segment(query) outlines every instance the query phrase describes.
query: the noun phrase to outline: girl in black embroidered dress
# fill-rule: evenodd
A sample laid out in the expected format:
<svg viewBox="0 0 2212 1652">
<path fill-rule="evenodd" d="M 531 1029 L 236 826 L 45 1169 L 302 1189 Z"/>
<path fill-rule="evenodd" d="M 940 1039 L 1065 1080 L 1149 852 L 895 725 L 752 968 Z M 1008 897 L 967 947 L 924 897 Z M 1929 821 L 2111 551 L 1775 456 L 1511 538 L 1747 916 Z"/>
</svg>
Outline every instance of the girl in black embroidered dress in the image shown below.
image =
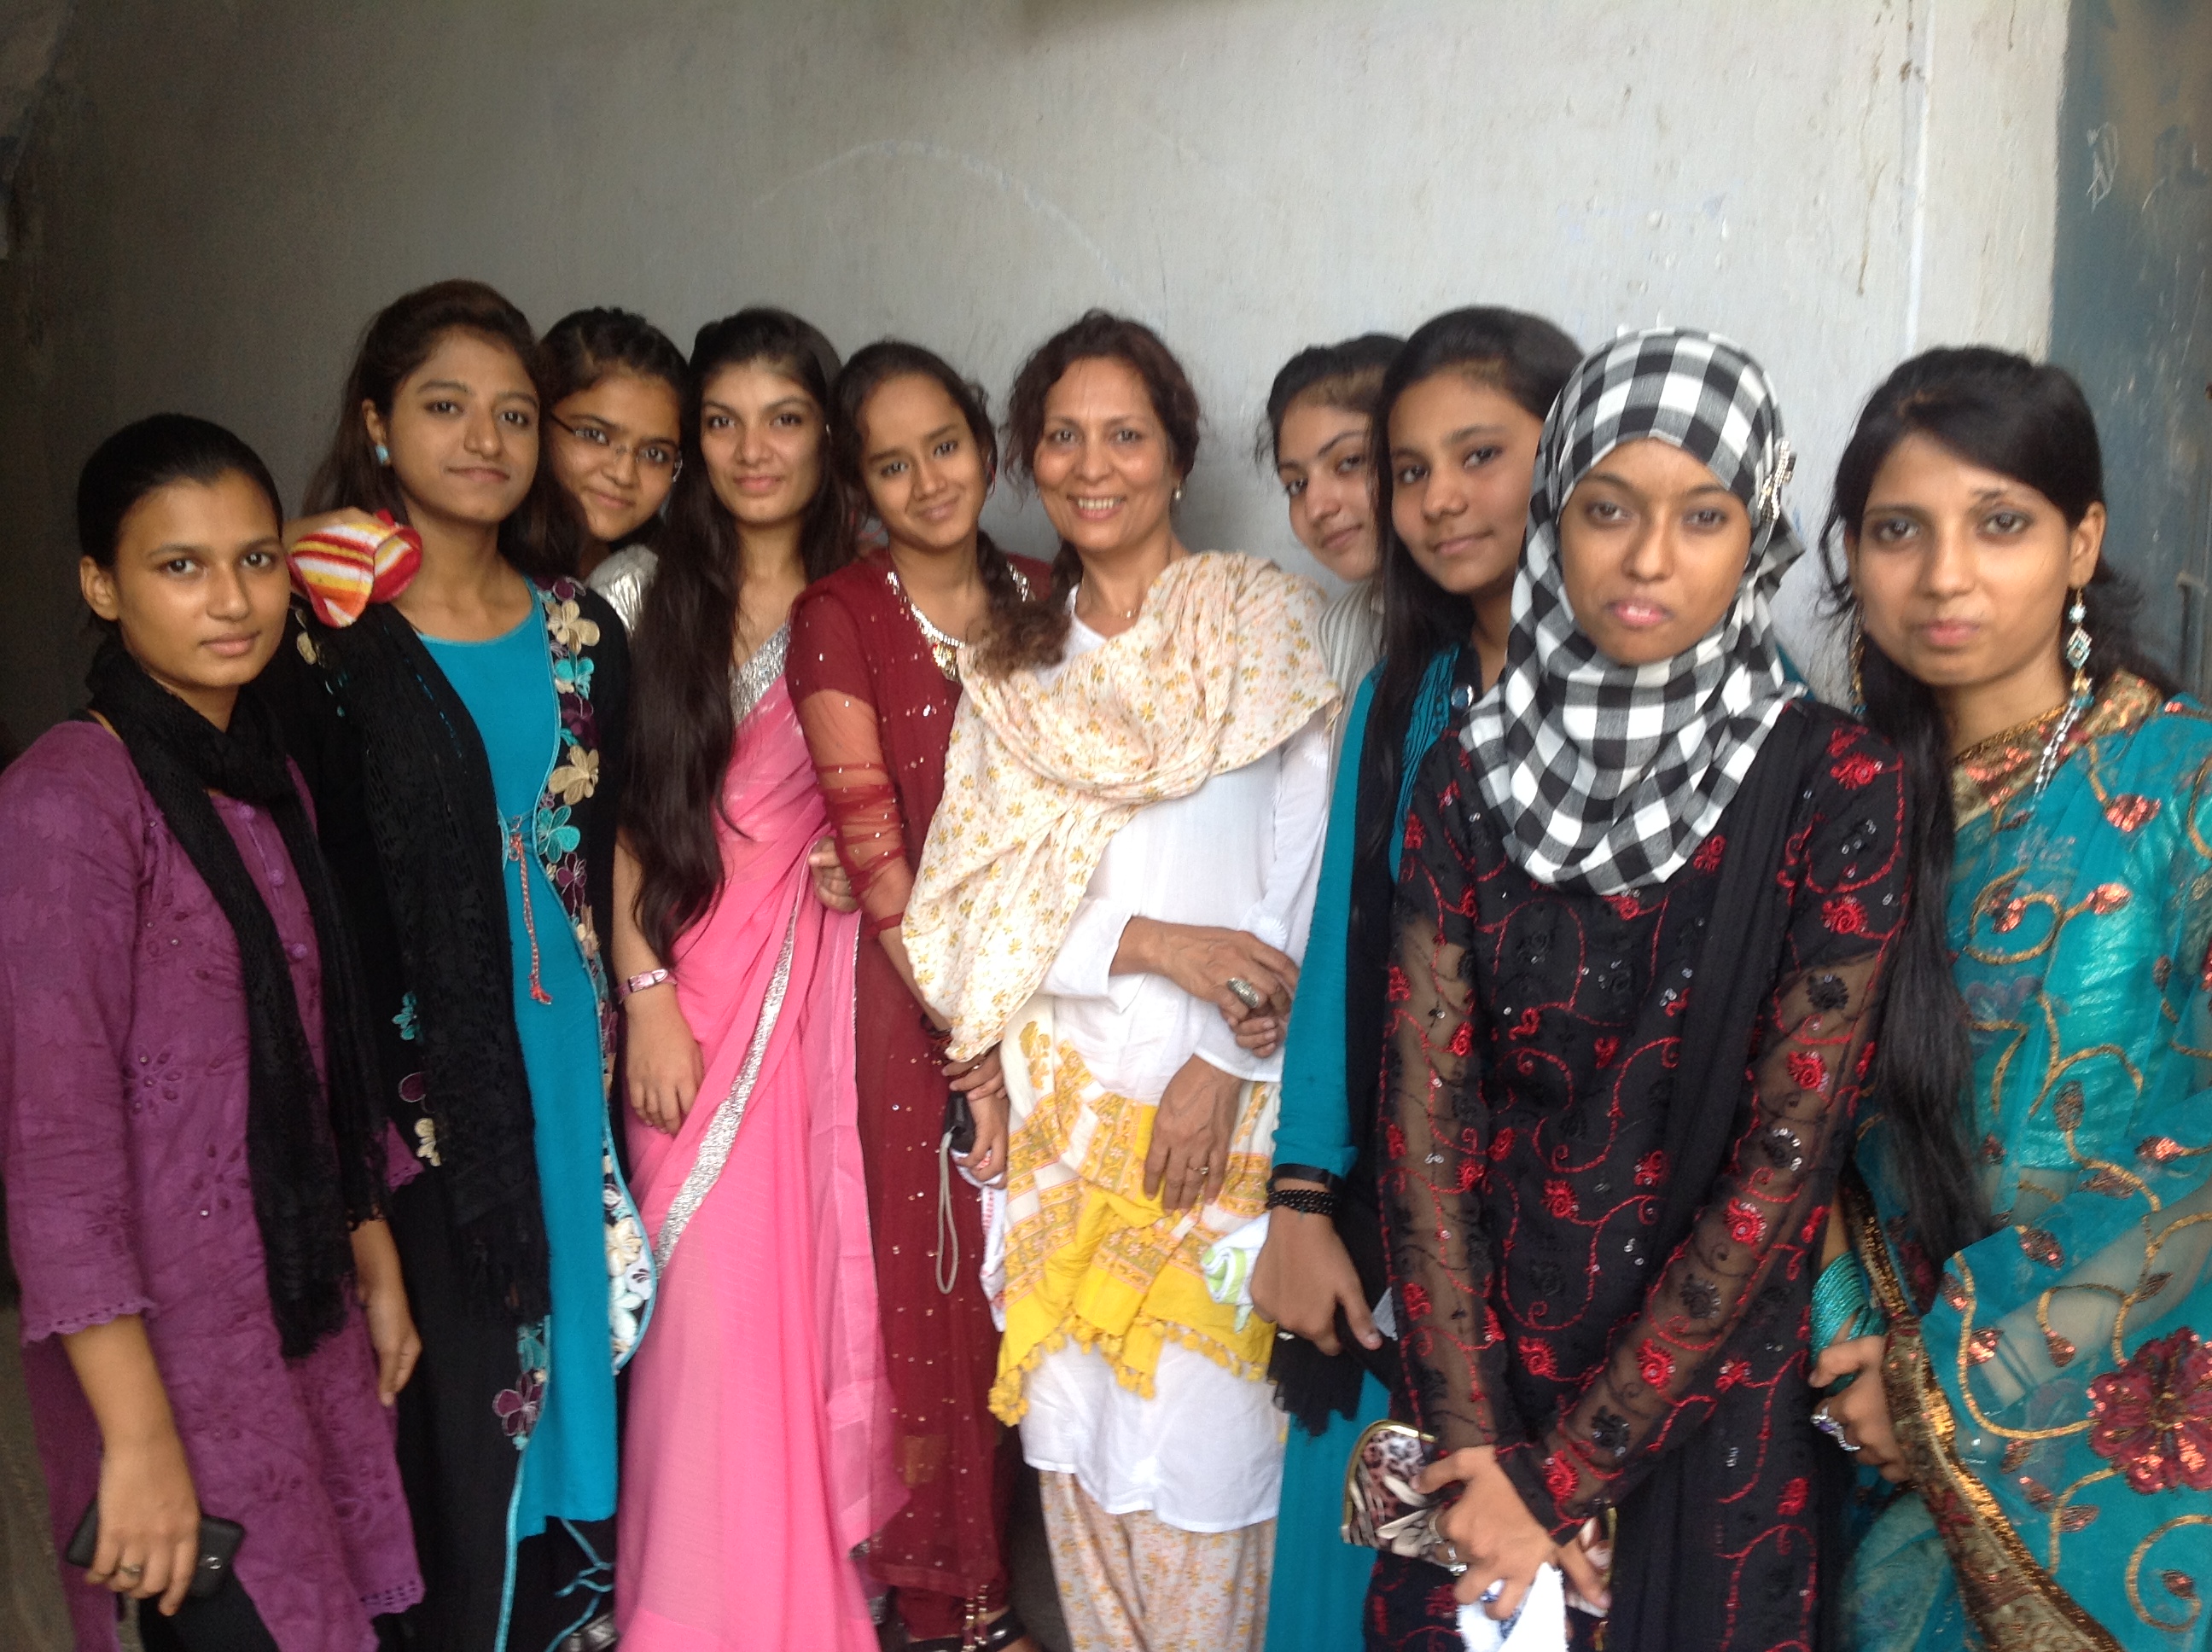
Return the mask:
<svg viewBox="0 0 2212 1652">
<path fill-rule="evenodd" d="M 1809 1648 L 1815 1637 L 1820 1442 L 1810 1426 L 1804 1327 L 1820 1227 L 1872 1043 L 1882 957 L 1905 912 L 1900 764 L 1879 739 L 1785 683 L 1772 641 L 1768 599 L 1800 546 L 1779 509 L 1788 452 L 1763 374 L 1734 346 L 1698 334 L 1657 333 L 1618 340 L 1582 365 L 1547 422 L 1504 673 L 1463 732 L 1431 748 L 1406 828 L 1379 1152 L 1411 1418 L 1438 1442 L 1424 1490 L 1465 1489 L 1442 1521 L 1465 1575 L 1384 1554 L 1369 1596 L 1369 1644 L 1455 1649 L 1458 1600 L 1506 1619 L 1547 1561 L 1612 1619 L 1571 1608 L 1569 1639 L 1580 1647 Z"/>
</svg>

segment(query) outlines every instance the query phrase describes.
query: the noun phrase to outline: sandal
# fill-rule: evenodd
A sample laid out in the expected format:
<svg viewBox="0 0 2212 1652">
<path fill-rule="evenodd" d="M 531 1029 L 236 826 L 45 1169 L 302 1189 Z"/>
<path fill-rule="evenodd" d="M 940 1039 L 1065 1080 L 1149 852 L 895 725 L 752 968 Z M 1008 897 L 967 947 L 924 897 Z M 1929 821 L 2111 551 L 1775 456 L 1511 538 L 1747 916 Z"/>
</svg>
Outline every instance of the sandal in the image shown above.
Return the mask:
<svg viewBox="0 0 2212 1652">
<path fill-rule="evenodd" d="M 907 1642 L 908 1652 L 998 1652 L 1028 1636 L 1028 1631 L 1018 1611 L 1011 1607 L 1000 1617 L 963 1633 Z"/>
</svg>

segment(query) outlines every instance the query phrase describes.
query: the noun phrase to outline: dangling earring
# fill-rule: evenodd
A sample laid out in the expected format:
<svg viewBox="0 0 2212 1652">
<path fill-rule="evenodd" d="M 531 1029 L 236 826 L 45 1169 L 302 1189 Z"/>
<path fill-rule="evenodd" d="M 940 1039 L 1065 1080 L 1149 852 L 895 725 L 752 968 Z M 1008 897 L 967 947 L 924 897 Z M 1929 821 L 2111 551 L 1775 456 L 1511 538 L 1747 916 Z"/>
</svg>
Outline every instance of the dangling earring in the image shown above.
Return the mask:
<svg viewBox="0 0 2212 1652">
<path fill-rule="evenodd" d="M 1865 641 L 1863 623 L 1855 613 L 1849 653 L 1850 689 L 1852 715 L 1859 720 L 1864 721 L 1867 708 L 1863 681 L 1863 667 Z"/>
<path fill-rule="evenodd" d="M 380 466 L 388 467 L 391 463 L 391 455 L 388 448 L 384 443 L 379 442 L 374 445 L 374 453 L 376 460 Z"/>
<path fill-rule="evenodd" d="M 1183 487 L 1180 483 L 1174 489 L 1170 501 L 1179 503 L 1183 496 Z"/>
<path fill-rule="evenodd" d="M 2073 671 L 2069 701 L 2040 756 L 2033 786 L 2033 797 L 2039 799 L 2053 775 L 2067 738 L 2092 700 L 2092 685 L 2086 668 L 2093 651 L 2093 640 L 2086 627 L 2086 607 L 2083 591 L 2077 588 L 2071 592 L 2066 616 L 2073 627 L 2063 646 L 2063 656 Z"/>
<path fill-rule="evenodd" d="M 2067 616 L 2073 628 L 2064 646 L 2064 657 L 2073 670 L 2071 694 L 2075 702 L 2086 704 L 2091 695 L 2091 683 L 2086 667 L 2092 653 L 2093 641 L 2086 628 L 2085 593 L 2077 588 L 2072 594 Z"/>
</svg>

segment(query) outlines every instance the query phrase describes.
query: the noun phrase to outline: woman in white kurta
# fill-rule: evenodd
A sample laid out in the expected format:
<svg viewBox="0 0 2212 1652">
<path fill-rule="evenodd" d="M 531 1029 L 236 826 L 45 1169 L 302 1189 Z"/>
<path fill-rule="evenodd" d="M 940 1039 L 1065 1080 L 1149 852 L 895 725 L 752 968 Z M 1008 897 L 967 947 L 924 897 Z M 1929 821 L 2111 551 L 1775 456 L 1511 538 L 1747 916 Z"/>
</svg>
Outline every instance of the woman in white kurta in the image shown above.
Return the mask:
<svg viewBox="0 0 2212 1652">
<path fill-rule="evenodd" d="M 1043 1475 L 1047 1521 L 1072 1639 L 1083 1649 L 1257 1649 L 1261 1640 L 1281 1452 L 1265 1369 L 1273 1327 L 1208 1293 L 1200 1257 L 1265 1209 L 1281 1034 L 1304 944 L 1326 812 L 1329 718 L 1339 699 L 1314 635 L 1322 602 L 1311 585 L 1249 556 L 1188 552 L 1175 537 L 1170 508 L 1196 448 L 1196 403 L 1175 360 L 1146 329 L 1095 312 L 1043 346 L 1016 380 L 1011 443 L 1063 538 L 1051 591 L 971 649 L 939 806 L 904 923 L 905 941 L 923 991 L 950 1024 L 956 1059 L 1000 1046 L 1011 1104 L 1011 1173 L 1004 1218 L 1006 1334 L 993 1403 Z"/>
</svg>

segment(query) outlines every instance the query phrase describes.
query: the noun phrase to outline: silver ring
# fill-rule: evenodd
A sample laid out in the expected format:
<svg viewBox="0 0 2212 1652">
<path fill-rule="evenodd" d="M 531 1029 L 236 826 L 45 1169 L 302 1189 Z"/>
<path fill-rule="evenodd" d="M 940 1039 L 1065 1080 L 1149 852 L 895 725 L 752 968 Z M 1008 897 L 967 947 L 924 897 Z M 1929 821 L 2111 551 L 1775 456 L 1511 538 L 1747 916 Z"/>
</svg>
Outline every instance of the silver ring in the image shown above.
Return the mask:
<svg viewBox="0 0 2212 1652">
<path fill-rule="evenodd" d="M 1255 1011 L 1261 1008 L 1266 999 L 1253 983 L 1241 977 L 1231 977 L 1224 983 L 1227 989 L 1249 1010 Z"/>
<path fill-rule="evenodd" d="M 1502 1596 L 1503 1588 L 1503 1580 L 1499 1579 L 1490 1584 L 1478 1597 L 1478 1603 L 1485 1606 L 1495 1603 Z"/>
<path fill-rule="evenodd" d="M 142 1576 L 145 1570 L 143 1565 L 119 1565 L 117 1569 L 118 1575 L 128 1577 Z"/>
</svg>

